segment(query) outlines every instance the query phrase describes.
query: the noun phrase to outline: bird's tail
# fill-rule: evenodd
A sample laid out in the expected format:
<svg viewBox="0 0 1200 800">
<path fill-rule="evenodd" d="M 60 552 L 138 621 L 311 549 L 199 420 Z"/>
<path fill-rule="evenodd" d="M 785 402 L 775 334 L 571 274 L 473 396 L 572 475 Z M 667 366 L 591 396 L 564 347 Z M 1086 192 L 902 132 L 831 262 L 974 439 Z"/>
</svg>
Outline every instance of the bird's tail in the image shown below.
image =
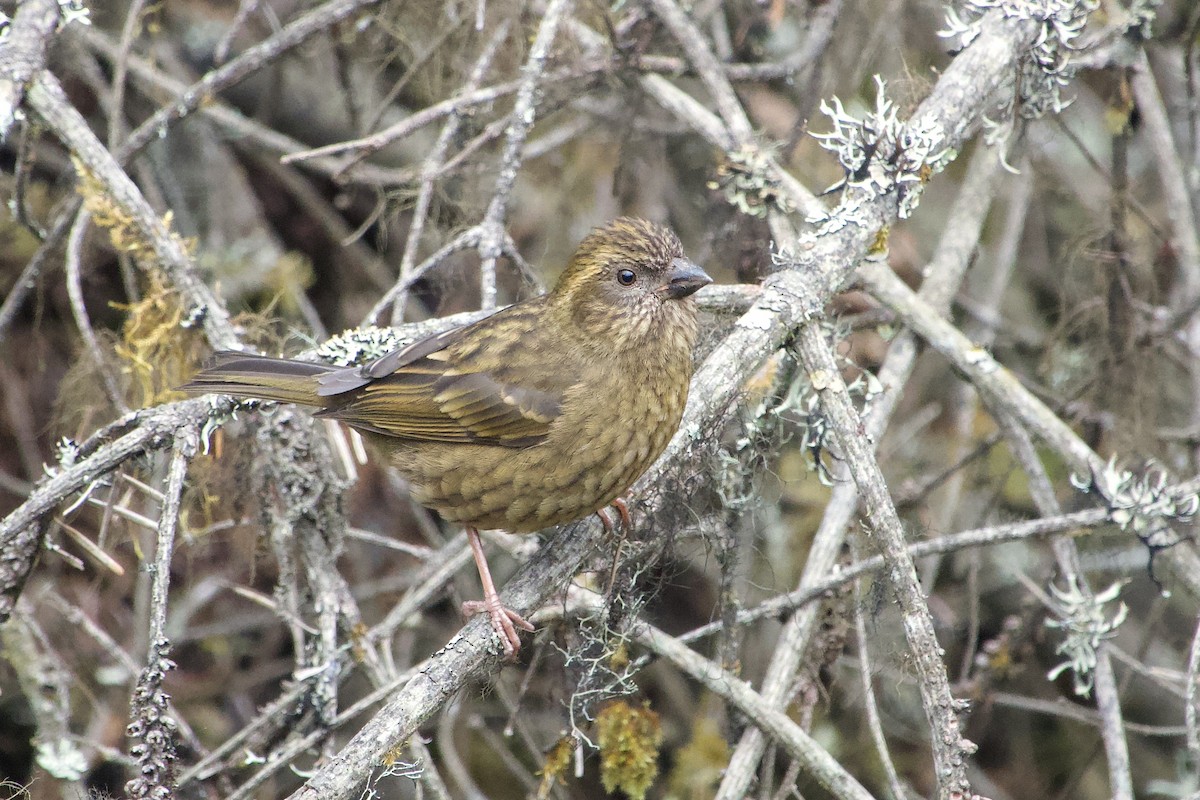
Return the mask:
<svg viewBox="0 0 1200 800">
<path fill-rule="evenodd" d="M 334 366 L 254 355 L 232 351 L 223 351 L 215 354 L 210 364 L 179 389 L 190 394 L 213 393 L 294 403 L 307 406 L 324 407 L 329 406 L 329 399 L 318 395 L 318 376 L 339 369 Z"/>
</svg>

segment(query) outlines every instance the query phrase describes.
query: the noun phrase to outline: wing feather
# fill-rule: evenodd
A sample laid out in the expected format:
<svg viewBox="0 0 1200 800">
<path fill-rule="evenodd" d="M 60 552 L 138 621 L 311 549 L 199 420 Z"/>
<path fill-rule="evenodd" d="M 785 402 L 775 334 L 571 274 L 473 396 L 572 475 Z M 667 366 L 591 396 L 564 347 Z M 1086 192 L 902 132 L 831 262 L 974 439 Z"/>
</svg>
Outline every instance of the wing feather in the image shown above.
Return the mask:
<svg viewBox="0 0 1200 800">
<path fill-rule="evenodd" d="M 431 336 L 360 367 L 345 368 L 320 376 L 319 394 L 333 400 L 331 407 L 319 413 L 362 429 L 386 435 L 424 441 L 475 443 L 523 447 L 542 441 L 561 412 L 565 392 L 580 377 L 563 364 L 562 352 L 555 352 L 556 368 L 548 368 L 540 341 L 538 319 L 540 298 L 513 306 L 472 325 Z"/>
</svg>

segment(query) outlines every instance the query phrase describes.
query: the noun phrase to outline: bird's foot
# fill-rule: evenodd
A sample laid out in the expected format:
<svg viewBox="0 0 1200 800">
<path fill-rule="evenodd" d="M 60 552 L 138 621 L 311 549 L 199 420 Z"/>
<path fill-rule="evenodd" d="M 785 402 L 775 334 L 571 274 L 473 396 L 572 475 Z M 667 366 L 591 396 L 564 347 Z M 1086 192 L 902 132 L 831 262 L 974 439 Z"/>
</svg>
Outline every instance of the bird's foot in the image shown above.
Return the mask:
<svg viewBox="0 0 1200 800">
<path fill-rule="evenodd" d="M 480 577 L 484 599 L 480 601 L 469 601 L 462 604 L 463 614 L 469 617 L 481 613 L 487 613 L 493 628 L 499 637 L 504 648 L 505 659 L 512 660 L 520 648 L 520 640 L 516 628 L 518 627 L 531 632 L 535 630 L 534 626 L 514 611 L 504 606 L 501 602 L 489 569 L 478 530 L 473 527 L 466 527 L 466 533 Z"/>
<path fill-rule="evenodd" d="M 609 505 L 617 510 L 621 525 L 623 530 L 627 533 L 632 530 L 632 523 L 631 516 L 626 503 L 623 498 L 617 498 Z M 613 522 L 608 513 L 607 508 L 601 508 L 595 512 L 607 534 L 612 534 L 614 530 Z"/>
<path fill-rule="evenodd" d="M 502 605 L 498 594 L 492 593 L 480 601 L 465 601 L 461 607 L 463 615 L 469 617 L 483 613 L 488 615 L 493 628 L 499 637 L 504 649 L 505 659 L 510 660 L 514 659 L 521 645 L 517 628 L 531 632 L 536 629 L 533 625 L 516 612 Z"/>
</svg>

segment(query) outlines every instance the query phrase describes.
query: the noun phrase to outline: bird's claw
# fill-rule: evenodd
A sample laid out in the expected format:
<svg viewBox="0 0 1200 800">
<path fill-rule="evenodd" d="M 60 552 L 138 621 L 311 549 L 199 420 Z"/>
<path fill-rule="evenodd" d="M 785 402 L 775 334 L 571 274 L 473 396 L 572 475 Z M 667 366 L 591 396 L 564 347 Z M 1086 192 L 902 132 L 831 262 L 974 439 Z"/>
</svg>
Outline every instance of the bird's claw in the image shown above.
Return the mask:
<svg viewBox="0 0 1200 800">
<path fill-rule="evenodd" d="M 627 505 L 623 498 L 618 497 L 610 504 L 617 509 L 623 528 L 627 533 L 632 530 L 632 519 Z"/>
<path fill-rule="evenodd" d="M 609 505 L 617 510 L 621 525 L 623 530 L 627 533 L 632 530 L 632 522 L 630 513 L 627 505 L 622 498 L 617 498 Z M 607 534 L 612 534 L 614 530 L 613 522 L 608 513 L 607 508 L 601 508 L 594 513 L 600 520 L 604 529 Z"/>
<path fill-rule="evenodd" d="M 483 613 L 487 614 L 494 630 L 499 637 L 503 646 L 505 658 L 509 660 L 514 658 L 522 645 L 516 627 L 532 633 L 535 629 L 533 625 L 516 612 L 502 605 L 497 595 L 491 595 L 480 601 L 466 601 L 461 605 L 463 616 L 469 617 Z"/>
</svg>

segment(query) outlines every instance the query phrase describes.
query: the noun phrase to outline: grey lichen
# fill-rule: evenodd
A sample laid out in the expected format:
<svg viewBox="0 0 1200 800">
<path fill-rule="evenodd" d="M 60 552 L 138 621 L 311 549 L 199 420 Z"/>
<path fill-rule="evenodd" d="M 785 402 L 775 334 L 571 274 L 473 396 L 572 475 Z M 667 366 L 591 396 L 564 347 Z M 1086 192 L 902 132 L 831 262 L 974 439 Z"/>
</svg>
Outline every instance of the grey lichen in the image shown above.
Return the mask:
<svg viewBox="0 0 1200 800">
<path fill-rule="evenodd" d="M 832 486 L 835 480 L 829 464 L 830 459 L 837 460 L 833 427 L 822 406 L 820 392 L 835 386 L 841 377 L 821 371 L 808 373 L 798 371 L 774 411 L 778 415 L 783 416 L 797 426 L 801 436 L 800 445 L 809 465 L 823 485 Z M 870 403 L 884 390 L 875 374 L 860 367 L 835 347 L 837 365 L 844 372 L 856 373 L 854 378 L 844 385 L 851 399 L 858 405 L 860 417 L 865 416 Z M 826 338 L 832 343 L 845 339 L 849 332 L 836 321 L 823 321 L 821 325 Z"/>
<path fill-rule="evenodd" d="M 315 351 L 320 360 L 342 365 L 360 364 L 383 356 L 408 343 L 394 328 L 370 326 L 364 328 L 348 330 L 322 343 Z"/>
<path fill-rule="evenodd" d="M 637 579 L 638 566 L 629 564 L 630 568 L 615 575 L 615 580 L 604 602 L 581 608 L 578 624 L 570 634 L 567 648 L 556 647 L 564 659 L 564 667 L 573 686 L 568 704 L 571 735 L 594 749 L 595 743 L 587 736 L 597 709 L 605 701 L 635 694 L 638 690 L 635 678 L 641 665 L 631 660 L 629 654 L 630 645 L 626 624 L 640 613 L 646 598 L 631 590 Z"/>
<path fill-rule="evenodd" d="M 79 460 L 81 453 L 81 449 L 78 443 L 69 437 L 62 437 L 55 443 L 56 459 L 59 468 L 63 469 L 67 469 L 75 465 Z M 52 468 L 46 467 L 45 470 L 48 475 L 54 474 L 56 470 Z"/>
<path fill-rule="evenodd" d="M 727 158 L 718 166 L 716 179 L 708 182 L 708 188 L 721 191 L 726 200 L 744 214 L 758 218 L 765 218 L 769 209 L 774 208 L 783 213 L 790 213 L 795 210 L 794 205 L 782 189 L 782 185 L 772 164 L 770 152 L 757 146 L 746 146 L 727 154 Z"/>
<path fill-rule="evenodd" d="M 126 729 L 126 735 L 133 742 L 128 753 L 138 763 L 138 776 L 126 783 L 125 790 L 130 798 L 146 798 L 150 800 L 166 800 L 174 796 L 175 782 L 174 772 L 176 756 L 175 744 L 176 724 L 168 712 L 170 697 L 163 689 L 164 676 L 177 665 L 169 658 L 170 644 L 167 639 L 159 639 L 152 643 L 148 662 L 137 683 L 131 701 L 131 721 Z"/>
<path fill-rule="evenodd" d="M 1074 57 L 1079 50 L 1079 40 L 1087 24 L 1089 15 L 1099 7 L 1099 0 L 967 0 L 947 9 L 945 29 L 938 34 L 955 42 L 964 49 L 983 32 L 985 15 L 998 10 L 1005 18 L 1032 21 L 1038 25 L 1034 41 L 1022 61 L 1013 89 L 1020 94 L 1016 106 L 1026 119 L 1039 118 L 1049 111 L 1060 112 L 1071 102 L 1064 97 L 1064 90 L 1077 72 Z"/>
<path fill-rule="evenodd" d="M 59 0 L 58 4 L 62 15 L 61 21 L 59 27 L 60 29 L 72 23 L 77 22 L 82 25 L 91 25 L 90 10 L 83 0 Z"/>
<path fill-rule="evenodd" d="M 1111 520 L 1122 530 L 1133 532 L 1151 551 L 1151 556 L 1180 542 L 1186 536 L 1173 526 L 1190 526 L 1200 509 L 1200 496 L 1195 491 L 1177 484 L 1163 466 L 1152 461 L 1139 473 L 1120 467 L 1114 455 L 1102 470 L 1087 477 L 1072 474 L 1071 482 L 1079 491 L 1100 496 L 1109 510 Z"/>
<path fill-rule="evenodd" d="M 947 145 L 945 129 L 932 117 L 919 116 L 907 121 L 901 119 L 896 105 L 887 97 L 885 80 L 876 75 L 877 89 L 874 108 L 859 118 L 848 112 L 839 98 L 833 96 L 831 104 L 822 100 L 820 108 L 833 124 L 832 132 L 813 135 L 822 147 L 836 154 L 846 173 L 845 179 L 831 188 L 854 189 L 847 192 L 838 208 L 828 218 L 808 220 L 821 225 L 818 235 L 835 231 L 852 222 L 867 223 L 855 213 L 870 201 L 893 192 L 897 195 L 899 218 L 909 218 L 917 206 L 925 183 L 948 164 L 957 153 Z"/>
<path fill-rule="evenodd" d="M 1114 583 L 1102 592 L 1093 595 L 1082 590 L 1073 574 L 1064 589 L 1051 584 L 1052 609 L 1057 618 L 1048 618 L 1045 623 L 1047 627 L 1064 631 L 1064 639 L 1056 648 L 1056 653 L 1067 657 L 1047 673 L 1048 680 L 1054 680 L 1063 672 L 1069 669 L 1072 673 L 1075 695 L 1086 696 L 1090 694 L 1094 684 L 1094 671 L 1098 661 L 1097 651 L 1102 641 L 1113 636 L 1128 614 L 1128 609 L 1123 602 L 1110 614 L 1105 605 L 1118 599 L 1123 582 Z"/>
</svg>

